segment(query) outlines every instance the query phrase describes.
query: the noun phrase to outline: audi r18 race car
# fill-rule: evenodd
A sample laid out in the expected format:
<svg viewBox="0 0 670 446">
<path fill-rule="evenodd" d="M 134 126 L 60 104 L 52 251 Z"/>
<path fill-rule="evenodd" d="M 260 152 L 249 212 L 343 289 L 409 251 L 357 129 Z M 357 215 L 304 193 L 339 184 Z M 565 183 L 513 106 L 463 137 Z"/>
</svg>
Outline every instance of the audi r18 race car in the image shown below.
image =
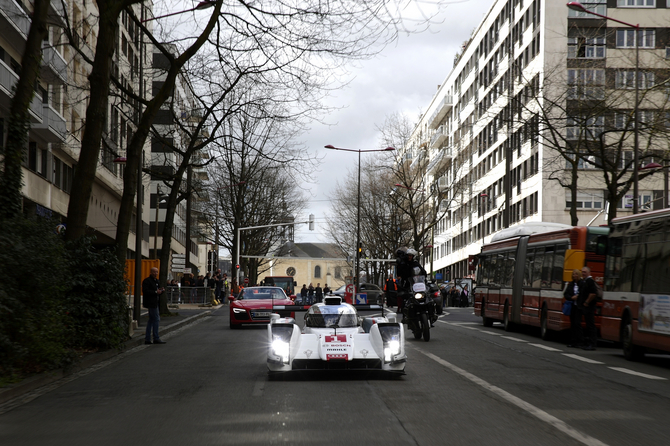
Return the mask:
<svg viewBox="0 0 670 446">
<path fill-rule="evenodd" d="M 273 313 L 268 328 L 268 348 L 267 365 L 270 373 L 285 372 L 295 370 L 379 370 L 403 374 L 406 362 L 404 326 L 396 320 L 396 313 L 387 313 L 379 317 L 359 317 L 357 310 L 353 305 L 343 303 L 340 296 L 326 296 L 323 303 L 317 303 L 307 308 L 304 327 L 300 328 L 293 318 L 281 317 L 278 313 Z M 286 310 L 286 307 L 275 306 L 274 310 Z"/>
</svg>

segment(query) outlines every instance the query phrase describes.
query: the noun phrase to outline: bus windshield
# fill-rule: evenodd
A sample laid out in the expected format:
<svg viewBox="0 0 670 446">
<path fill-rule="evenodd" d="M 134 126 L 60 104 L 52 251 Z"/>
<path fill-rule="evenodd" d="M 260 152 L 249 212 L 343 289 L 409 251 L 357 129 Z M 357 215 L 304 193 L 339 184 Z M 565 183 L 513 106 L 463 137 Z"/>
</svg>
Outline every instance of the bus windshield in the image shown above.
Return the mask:
<svg viewBox="0 0 670 446">
<path fill-rule="evenodd" d="M 294 282 L 293 277 L 285 277 L 269 276 L 265 278 L 264 283 L 267 286 L 272 286 L 281 287 L 289 297 L 290 296 L 295 294 L 294 287 Z"/>
</svg>

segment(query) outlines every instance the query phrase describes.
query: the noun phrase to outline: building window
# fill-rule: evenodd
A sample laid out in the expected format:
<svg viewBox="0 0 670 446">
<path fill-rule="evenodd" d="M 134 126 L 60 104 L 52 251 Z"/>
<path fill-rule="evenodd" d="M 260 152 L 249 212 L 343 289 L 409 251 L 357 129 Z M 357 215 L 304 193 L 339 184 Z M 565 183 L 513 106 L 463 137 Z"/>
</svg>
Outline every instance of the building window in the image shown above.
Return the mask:
<svg viewBox="0 0 670 446">
<path fill-rule="evenodd" d="M 316 265 L 314 271 L 314 277 L 317 278 L 321 278 L 321 267 L 318 265 Z"/>
<path fill-rule="evenodd" d="M 592 11 L 598 14 L 607 15 L 607 0 L 588 0 L 581 3 L 587 10 Z M 583 11 L 568 10 L 568 17 L 573 18 L 593 18 L 593 15 L 587 13 Z"/>
<path fill-rule="evenodd" d="M 617 0 L 617 7 L 655 7 L 655 0 Z"/>
<path fill-rule="evenodd" d="M 601 115 L 594 117 L 567 117 L 566 136 L 567 140 L 586 139 L 590 139 L 592 140 L 597 139 L 604 130 L 604 119 Z"/>
<path fill-rule="evenodd" d="M 590 191 L 578 191 L 577 194 L 576 208 L 589 210 L 590 209 L 602 209 L 603 205 L 603 191 L 599 190 L 594 190 Z M 571 200 L 571 192 L 569 189 L 565 191 L 566 195 L 566 207 L 570 208 L 572 203 Z"/>
<path fill-rule="evenodd" d="M 634 89 L 635 87 L 636 70 L 621 70 L 616 72 L 615 79 L 615 88 L 620 89 Z M 647 89 L 655 87 L 655 73 L 651 72 L 639 71 L 639 82 L 638 87 L 642 89 Z"/>
<path fill-rule="evenodd" d="M 342 275 L 341 267 L 340 266 L 336 266 L 334 269 L 334 275 L 335 279 L 341 279 Z"/>
<path fill-rule="evenodd" d="M 582 37 L 568 37 L 568 59 L 581 58 L 592 59 L 601 58 L 605 58 L 606 52 L 606 41 L 604 37 L 596 37 L 592 38 Z"/>
<path fill-rule="evenodd" d="M 605 70 L 599 69 L 570 69 L 568 72 L 568 99 L 604 99 L 605 74 Z"/>
<path fill-rule="evenodd" d="M 635 48 L 635 36 L 636 34 L 635 29 L 618 29 L 616 33 L 616 48 Z M 639 48 L 655 48 L 655 29 L 642 29 L 638 31 L 639 39 Z"/>
</svg>

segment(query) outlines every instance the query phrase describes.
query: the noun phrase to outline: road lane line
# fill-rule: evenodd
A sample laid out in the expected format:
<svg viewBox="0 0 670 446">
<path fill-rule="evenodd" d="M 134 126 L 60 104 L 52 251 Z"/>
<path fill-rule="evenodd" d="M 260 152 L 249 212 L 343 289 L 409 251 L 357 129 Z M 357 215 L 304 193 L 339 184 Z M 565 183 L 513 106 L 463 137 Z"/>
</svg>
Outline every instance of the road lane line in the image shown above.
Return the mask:
<svg viewBox="0 0 670 446">
<path fill-rule="evenodd" d="M 512 340 L 517 342 L 521 342 L 526 343 L 529 341 L 524 340 L 509 336 L 501 336 L 502 338 Z"/>
<path fill-rule="evenodd" d="M 583 444 L 589 446 L 607 446 L 606 444 L 597 439 L 575 429 L 561 420 L 540 409 L 500 388 L 491 384 L 484 380 L 446 361 L 439 357 L 420 348 L 410 344 L 410 347 L 414 349 L 474 383 L 495 394 L 512 404 L 518 407 Z"/>
<path fill-rule="evenodd" d="M 503 336 L 499 333 L 497 333 L 484 330 L 479 330 L 480 332 L 491 335 L 498 336 Z"/>
<path fill-rule="evenodd" d="M 562 350 L 551 347 L 545 345 L 539 344 L 529 343 L 529 345 L 543 349 L 549 351 L 557 352 L 561 352 Z"/>
<path fill-rule="evenodd" d="M 667 380 L 667 378 L 656 376 L 634 371 L 629 369 L 618 367 L 607 367 L 613 370 L 625 373 L 632 375 L 643 377 L 648 379 L 659 380 Z"/>
<path fill-rule="evenodd" d="M 587 358 L 574 354 L 563 353 L 563 355 L 568 357 L 592 364 L 605 364 L 602 362 L 598 361 Z"/>
</svg>

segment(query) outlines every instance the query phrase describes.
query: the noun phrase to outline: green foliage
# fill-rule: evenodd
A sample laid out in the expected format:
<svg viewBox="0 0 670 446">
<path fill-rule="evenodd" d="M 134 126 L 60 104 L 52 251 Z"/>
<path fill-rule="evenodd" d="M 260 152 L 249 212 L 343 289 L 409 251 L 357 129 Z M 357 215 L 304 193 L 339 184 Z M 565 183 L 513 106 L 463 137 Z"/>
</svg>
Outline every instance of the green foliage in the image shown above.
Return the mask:
<svg viewBox="0 0 670 446">
<path fill-rule="evenodd" d="M 55 222 L 43 219 L 28 219 L 20 216 L 9 220 L 1 220 L 3 229 L 0 233 L 0 268 L 6 272 L 0 284 L 0 371 L 4 375 L 13 373 L 17 370 L 29 373 L 60 366 L 69 360 L 70 355 L 64 345 L 66 334 L 66 320 L 60 302 L 65 290 L 63 279 L 66 275 L 65 265 L 62 261 L 64 252 L 62 241 L 54 232 Z"/>
<path fill-rule="evenodd" d="M 127 311 L 122 267 L 111 250 L 98 250 L 93 247 L 89 238 L 66 245 L 61 236 L 54 233 L 57 222 L 46 219 L 18 216 L 10 219 L 0 219 L 0 267 L 5 273 L 0 285 L 0 382 L 6 382 L 31 374 L 69 365 L 79 356 L 78 352 L 120 347 L 127 336 Z"/>
<path fill-rule="evenodd" d="M 97 250 L 91 247 L 91 240 L 85 239 L 68 244 L 69 283 L 70 288 L 65 299 L 66 310 L 72 321 L 71 346 L 78 348 L 90 349 L 111 348 L 118 348 L 127 337 L 128 327 L 128 317 L 125 293 L 126 285 L 123 277 L 124 271 L 111 249 Z"/>
</svg>

